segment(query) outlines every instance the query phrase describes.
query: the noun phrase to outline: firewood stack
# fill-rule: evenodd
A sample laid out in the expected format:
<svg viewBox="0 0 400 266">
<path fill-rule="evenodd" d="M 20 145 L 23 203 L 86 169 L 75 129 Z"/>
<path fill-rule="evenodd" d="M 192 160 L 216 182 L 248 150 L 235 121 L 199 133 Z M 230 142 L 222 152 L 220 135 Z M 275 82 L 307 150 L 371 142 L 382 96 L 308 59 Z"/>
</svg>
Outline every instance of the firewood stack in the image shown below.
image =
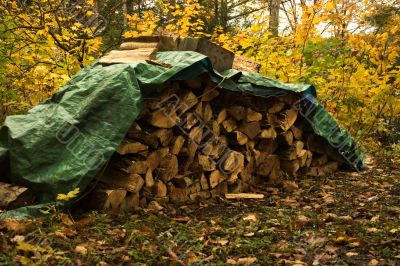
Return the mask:
<svg viewBox="0 0 400 266">
<path fill-rule="evenodd" d="M 129 209 L 146 208 L 149 204 L 158 206 L 171 202 L 181 203 L 207 199 L 228 193 L 236 193 L 249 191 L 252 184 L 262 181 L 278 184 L 283 175 L 295 176 L 301 174 L 316 176 L 326 175 L 336 170 L 340 161 L 338 154 L 321 138 L 314 134 L 312 128 L 293 105 L 299 98 L 298 94 L 290 93 L 275 97 L 257 97 L 247 94 L 224 90 L 212 83 L 203 75 L 193 80 L 169 82 L 149 96 L 145 97 L 141 113 L 132 126 L 104 172 L 98 177 L 94 187 L 89 195 L 90 200 L 85 201 L 92 208 L 114 211 Z"/>
</svg>

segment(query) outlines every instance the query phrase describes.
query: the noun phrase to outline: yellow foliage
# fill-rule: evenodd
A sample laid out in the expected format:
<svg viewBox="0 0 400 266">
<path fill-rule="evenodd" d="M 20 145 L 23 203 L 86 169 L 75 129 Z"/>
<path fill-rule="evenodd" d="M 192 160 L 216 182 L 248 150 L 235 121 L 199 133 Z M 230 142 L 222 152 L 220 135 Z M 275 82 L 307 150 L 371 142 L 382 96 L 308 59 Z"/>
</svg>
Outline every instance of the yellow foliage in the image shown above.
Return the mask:
<svg viewBox="0 0 400 266">
<path fill-rule="evenodd" d="M 80 192 L 80 189 L 79 188 L 75 188 L 75 189 L 71 191 L 66 194 L 58 194 L 57 196 L 57 200 L 66 201 L 68 201 L 72 199 L 77 197 Z"/>
</svg>

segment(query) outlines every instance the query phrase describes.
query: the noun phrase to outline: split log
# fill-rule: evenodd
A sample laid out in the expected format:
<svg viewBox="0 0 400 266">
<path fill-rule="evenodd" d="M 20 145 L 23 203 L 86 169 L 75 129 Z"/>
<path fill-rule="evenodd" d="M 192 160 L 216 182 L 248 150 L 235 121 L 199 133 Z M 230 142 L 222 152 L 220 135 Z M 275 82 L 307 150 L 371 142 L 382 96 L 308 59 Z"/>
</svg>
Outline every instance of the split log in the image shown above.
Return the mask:
<svg viewBox="0 0 400 266">
<path fill-rule="evenodd" d="M 216 137 L 220 136 L 220 126 L 217 121 L 213 121 L 211 125 L 211 130 L 213 135 L 212 138 L 216 138 Z"/>
<path fill-rule="evenodd" d="M 322 155 L 326 153 L 326 147 L 329 145 L 325 140 L 318 136 L 314 134 L 310 134 L 307 139 L 306 145 L 307 149 L 313 152 L 313 153 L 317 153 Z"/>
<path fill-rule="evenodd" d="M 151 171 L 153 171 L 159 166 L 160 160 L 163 156 L 163 149 L 160 149 L 162 150 L 152 152 L 148 157 L 146 161 L 146 164 Z M 165 149 L 166 153 L 168 153 L 167 149 L 166 151 Z"/>
<path fill-rule="evenodd" d="M 35 200 L 35 196 L 31 190 L 25 187 L 0 182 L 0 209 L 5 210 L 13 209 L 33 204 Z"/>
<path fill-rule="evenodd" d="M 232 132 L 227 134 L 228 140 L 228 142 L 234 145 L 242 145 L 246 144 L 249 140 L 249 139 L 246 134 L 243 133 L 239 131 L 234 131 Z"/>
<path fill-rule="evenodd" d="M 266 152 L 270 154 L 274 153 L 278 148 L 279 146 L 277 142 L 273 139 L 262 139 L 258 142 L 257 147 L 257 149 L 263 152 Z"/>
<path fill-rule="evenodd" d="M 249 122 L 251 123 L 246 123 L 239 127 L 241 128 L 237 129 L 242 132 L 248 136 L 250 138 L 248 139 L 253 139 L 259 134 L 261 130 L 260 123 L 258 122 Z"/>
<path fill-rule="evenodd" d="M 246 122 L 256 122 L 262 120 L 262 114 L 251 109 L 252 108 L 247 108 L 246 111 Z"/>
<path fill-rule="evenodd" d="M 149 116 L 146 121 L 151 125 L 155 127 L 162 128 L 171 128 L 178 124 L 179 120 L 179 118 L 174 109 L 168 108 L 170 109 L 157 110 L 150 113 Z"/>
<path fill-rule="evenodd" d="M 187 112 L 184 117 L 185 117 L 185 120 L 180 122 L 179 126 L 185 128 L 183 129 L 189 130 L 194 126 L 198 124 L 200 120 L 200 116 L 197 113 Z"/>
<path fill-rule="evenodd" d="M 227 108 L 227 112 L 229 116 L 233 118 L 237 121 L 239 121 L 244 120 L 244 119 L 246 115 L 245 108 L 242 106 L 234 106 Z"/>
<path fill-rule="evenodd" d="M 158 169 L 158 175 L 159 179 L 160 179 L 167 183 L 171 179 L 178 174 L 178 161 L 176 156 L 170 153 L 171 154 L 166 155 L 160 162 Z"/>
<path fill-rule="evenodd" d="M 200 183 L 202 191 L 203 190 L 208 190 L 210 186 L 209 187 L 208 181 L 204 173 L 202 173 L 200 179 Z"/>
<path fill-rule="evenodd" d="M 267 116 L 267 120 L 270 126 L 275 127 L 275 128 L 279 127 L 280 123 L 278 118 L 277 115 L 270 113 L 268 113 Z"/>
<path fill-rule="evenodd" d="M 270 173 L 269 178 L 269 182 L 274 183 L 274 184 L 279 183 L 281 176 L 282 178 L 283 173 L 282 169 L 281 171 L 280 161 L 281 160 L 277 159 Z"/>
<path fill-rule="evenodd" d="M 296 140 L 302 140 L 302 136 L 303 134 L 302 130 L 294 125 L 292 125 L 290 129 L 292 131 L 293 135 Z"/>
<path fill-rule="evenodd" d="M 202 139 L 203 133 L 203 128 L 199 126 L 197 127 L 193 127 L 189 133 L 188 137 L 197 144 L 201 144 L 200 143 Z"/>
<path fill-rule="evenodd" d="M 321 166 L 327 163 L 328 162 L 328 158 L 327 154 L 324 154 L 320 155 L 314 156 L 311 162 L 311 166 Z"/>
<path fill-rule="evenodd" d="M 239 176 L 243 182 L 248 183 L 252 183 L 253 176 L 254 170 L 254 159 L 251 155 L 251 158 L 249 162 L 245 165 L 243 169 L 239 174 Z"/>
<path fill-rule="evenodd" d="M 139 142 L 125 141 L 123 141 L 121 145 L 119 147 L 117 151 L 120 155 L 131 154 L 137 153 L 148 150 L 148 146 L 143 144 Z"/>
<path fill-rule="evenodd" d="M 189 197 L 191 201 L 204 201 L 210 198 L 211 196 L 211 192 L 207 191 L 200 191 L 202 192 L 198 192 L 190 194 Z"/>
<path fill-rule="evenodd" d="M 191 178 L 186 176 L 180 175 L 179 175 L 172 178 L 171 181 L 174 186 L 178 188 L 188 188 L 191 184 L 192 186 L 193 182 Z"/>
<path fill-rule="evenodd" d="M 263 194 L 247 193 L 227 193 L 226 195 L 225 193 L 225 198 L 228 199 L 260 199 L 264 198 L 264 196 Z"/>
<path fill-rule="evenodd" d="M 129 132 L 128 130 L 127 137 L 129 139 L 134 140 L 147 145 L 154 149 L 156 149 L 158 146 L 158 140 L 156 136 L 154 136 L 147 132 L 139 130 L 130 130 Z"/>
<path fill-rule="evenodd" d="M 128 158 L 120 157 L 116 156 L 116 157 L 111 159 L 110 164 L 110 168 L 124 172 L 130 174 L 144 174 L 146 173 L 148 168 L 147 161 L 143 160 L 139 158 Z"/>
<path fill-rule="evenodd" d="M 120 206 L 120 209 L 125 210 L 135 210 L 140 209 L 140 196 L 138 192 L 136 193 L 127 193 L 126 197 L 125 197 Z"/>
<path fill-rule="evenodd" d="M 120 211 L 127 193 L 127 191 L 123 189 L 117 189 L 104 187 L 100 186 L 96 186 L 90 193 L 85 200 L 82 201 L 85 207 L 94 210 L 102 210 L 111 213 L 116 213 Z"/>
<path fill-rule="evenodd" d="M 198 162 L 202 167 L 203 171 L 214 171 L 216 168 L 216 162 L 210 158 L 210 156 L 199 154 L 198 155 Z"/>
<path fill-rule="evenodd" d="M 308 151 L 306 150 L 301 150 L 299 153 L 298 160 L 299 158 L 300 167 L 305 167 L 307 163 L 308 155 Z"/>
<path fill-rule="evenodd" d="M 128 174 L 121 171 L 114 170 L 110 169 L 106 169 L 104 173 L 99 177 L 97 178 L 103 183 L 111 185 L 115 185 L 126 190 L 130 192 L 135 193 L 139 192 L 142 188 L 144 184 L 144 180 L 143 179 L 140 175 L 136 174 Z"/>
<path fill-rule="evenodd" d="M 208 102 L 206 101 L 210 101 L 217 97 L 219 94 L 219 92 L 216 86 L 207 86 L 204 91 L 201 97 L 201 101 Z"/>
<path fill-rule="evenodd" d="M 279 144 L 285 146 L 289 146 L 293 145 L 293 133 L 290 131 L 285 131 L 287 132 L 279 133 L 277 139 Z"/>
<path fill-rule="evenodd" d="M 152 169 L 151 171 L 150 167 L 146 173 L 145 178 L 145 185 L 146 187 L 150 187 L 154 186 L 155 183 L 154 178 L 152 173 Z"/>
<path fill-rule="evenodd" d="M 244 155 L 236 151 L 230 151 L 225 157 L 222 166 L 223 166 L 223 170 L 229 173 L 238 173 L 243 169 L 244 165 Z"/>
<path fill-rule="evenodd" d="M 307 174 L 311 176 L 325 176 L 331 174 L 338 169 L 338 162 L 330 161 L 332 162 L 329 162 L 324 165 L 320 166 L 316 166 L 310 167 L 308 172 Z"/>
<path fill-rule="evenodd" d="M 287 104 L 288 105 L 294 105 L 295 102 L 299 100 L 299 96 L 297 94 L 293 93 L 288 93 L 283 95 L 282 95 L 278 97 L 279 99 L 280 100 Z"/>
<path fill-rule="evenodd" d="M 228 119 L 222 122 L 222 125 L 226 132 L 231 132 L 237 128 L 236 122 L 232 118 L 228 118 Z"/>
<path fill-rule="evenodd" d="M 274 97 L 275 98 L 271 98 L 269 102 L 268 113 L 273 114 L 281 112 L 284 108 L 285 107 L 285 103 Z"/>
<path fill-rule="evenodd" d="M 300 168 L 300 164 L 298 160 L 281 160 L 280 163 L 281 169 L 288 174 L 294 176 Z"/>
<path fill-rule="evenodd" d="M 184 113 L 196 105 L 198 102 L 197 96 L 192 92 L 191 91 L 187 91 L 181 98 L 180 96 L 179 106 L 178 108 L 179 114 L 183 114 Z"/>
<path fill-rule="evenodd" d="M 173 142 L 173 145 L 171 149 L 171 153 L 175 155 L 178 155 L 180 151 L 184 144 L 185 140 L 186 139 L 182 136 L 177 136 Z"/>
<path fill-rule="evenodd" d="M 209 175 L 209 184 L 211 188 L 214 188 L 225 179 L 225 176 L 218 170 L 213 170 Z"/>
<path fill-rule="evenodd" d="M 220 124 L 226 120 L 227 118 L 227 113 L 226 109 L 222 109 L 219 113 L 216 120 L 218 124 Z"/>
<path fill-rule="evenodd" d="M 295 109 L 289 109 L 280 114 L 279 119 L 279 125 L 282 130 L 285 131 L 289 130 L 294 124 L 296 120 L 298 115 L 298 111 Z"/>
<path fill-rule="evenodd" d="M 159 198 L 166 197 L 167 195 L 167 187 L 162 181 L 158 180 L 155 184 L 153 188 L 154 188 L 154 193 L 155 197 Z"/>
<path fill-rule="evenodd" d="M 213 117 L 213 113 L 211 105 L 209 103 L 205 103 L 204 105 L 203 103 L 203 110 L 202 115 L 203 121 L 204 123 L 208 123 L 212 118 Z"/>
<path fill-rule="evenodd" d="M 152 134 L 158 138 L 160 144 L 165 147 L 169 145 L 173 138 L 174 137 L 173 132 L 171 129 L 159 129 L 152 133 Z"/>
<path fill-rule="evenodd" d="M 277 137 L 277 133 L 274 128 L 275 127 L 270 127 L 267 129 L 262 129 L 259 136 L 260 138 L 275 139 Z"/>
<path fill-rule="evenodd" d="M 210 191 L 212 199 L 218 196 L 223 195 L 227 193 L 228 193 L 228 186 L 227 182 L 222 182 L 215 187 L 215 188 Z"/>
</svg>

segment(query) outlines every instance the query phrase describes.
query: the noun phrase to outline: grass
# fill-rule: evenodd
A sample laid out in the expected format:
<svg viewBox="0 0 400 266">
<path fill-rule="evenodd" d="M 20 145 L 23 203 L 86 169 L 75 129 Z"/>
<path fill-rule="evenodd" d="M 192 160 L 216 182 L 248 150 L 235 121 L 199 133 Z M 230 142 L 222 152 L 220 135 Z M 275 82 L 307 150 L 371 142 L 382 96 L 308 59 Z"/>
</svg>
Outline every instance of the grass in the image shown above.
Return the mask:
<svg viewBox="0 0 400 266">
<path fill-rule="evenodd" d="M 285 186 L 272 189 L 262 185 L 255 189 L 267 196 L 261 200 L 247 200 L 231 201 L 220 199 L 195 205 L 179 206 L 170 205 L 160 212 L 145 211 L 113 215 L 101 213 L 73 213 L 73 225 L 64 219 L 42 220 L 21 223 L 20 229 L 3 223 L 0 235 L 0 265 L 7 265 L 159 265 L 221 265 L 229 263 L 264 265 L 286 264 L 291 265 L 400 265 L 400 192 L 399 173 L 397 169 L 389 168 L 380 169 L 377 165 L 362 173 L 351 173 L 341 172 L 329 177 L 312 179 L 306 178 L 297 178 L 298 189 L 289 191 Z"/>
</svg>

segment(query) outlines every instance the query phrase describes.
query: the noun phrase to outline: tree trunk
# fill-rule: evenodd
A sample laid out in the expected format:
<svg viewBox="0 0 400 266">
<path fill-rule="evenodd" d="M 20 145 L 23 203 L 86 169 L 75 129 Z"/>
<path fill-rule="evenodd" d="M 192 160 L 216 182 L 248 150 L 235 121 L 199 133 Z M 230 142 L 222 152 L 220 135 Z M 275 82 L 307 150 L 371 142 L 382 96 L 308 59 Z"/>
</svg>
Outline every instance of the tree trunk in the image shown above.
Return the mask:
<svg viewBox="0 0 400 266">
<path fill-rule="evenodd" d="M 279 20 L 279 12 L 281 1 L 282 0 L 270 0 L 270 14 L 269 31 L 271 32 L 271 36 L 273 37 L 277 37 L 278 36 Z"/>
</svg>

